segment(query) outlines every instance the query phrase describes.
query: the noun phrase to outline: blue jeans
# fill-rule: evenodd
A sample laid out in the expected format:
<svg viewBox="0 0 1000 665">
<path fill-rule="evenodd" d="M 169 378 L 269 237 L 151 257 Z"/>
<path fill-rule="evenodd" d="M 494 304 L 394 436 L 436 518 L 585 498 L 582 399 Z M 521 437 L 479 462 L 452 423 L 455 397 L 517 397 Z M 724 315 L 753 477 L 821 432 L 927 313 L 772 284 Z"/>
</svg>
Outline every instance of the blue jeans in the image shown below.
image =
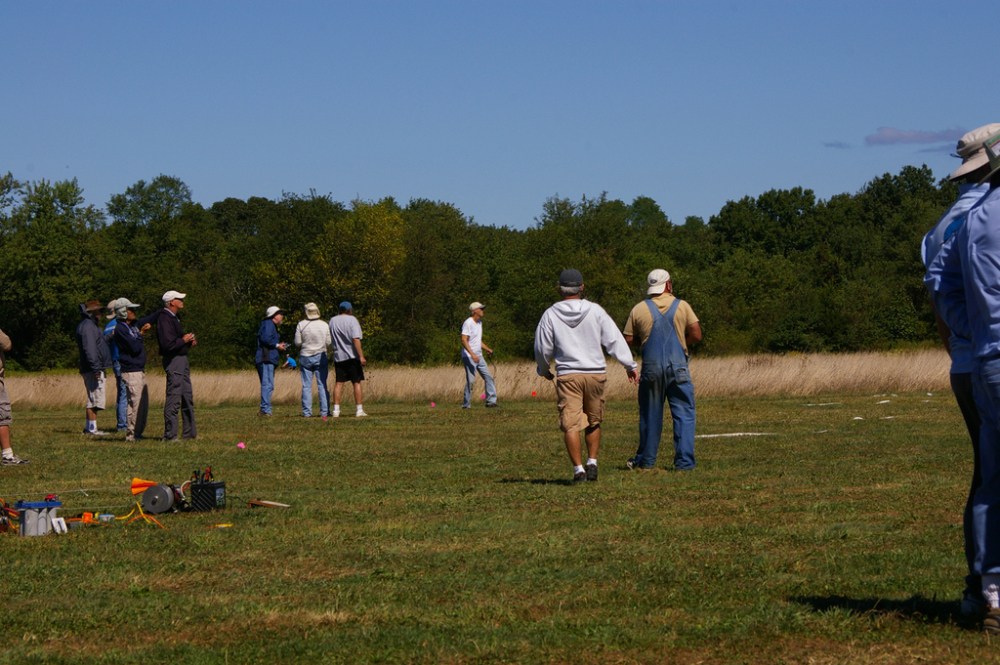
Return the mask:
<svg viewBox="0 0 1000 665">
<path fill-rule="evenodd" d="M 497 400 L 497 395 L 494 380 L 490 372 L 484 356 L 480 355 L 478 363 L 472 361 L 472 359 L 463 353 L 462 358 L 466 374 L 466 384 L 464 395 L 463 408 L 471 408 L 472 391 L 475 379 L 476 372 L 478 371 L 485 381 L 486 391 L 486 400 L 487 404 L 496 404 Z"/>
<path fill-rule="evenodd" d="M 117 429 L 121 431 L 127 430 L 128 426 L 127 419 L 128 391 L 123 379 L 119 361 L 115 360 L 112 365 L 116 379 L 117 397 L 116 407 Z"/>
<path fill-rule="evenodd" d="M 314 375 L 317 381 L 321 415 L 325 417 L 329 415 L 329 397 L 327 385 L 329 363 L 327 354 L 325 352 L 314 356 L 300 356 L 299 361 L 300 374 L 302 383 L 302 392 L 301 397 L 303 417 L 312 417 L 312 384 Z"/>
<path fill-rule="evenodd" d="M 951 386 L 968 429 L 973 446 L 973 472 L 966 504 L 963 514 L 963 527 L 968 574 L 966 578 L 966 590 L 977 594 L 981 593 L 981 577 L 975 573 L 976 542 L 973 515 L 976 494 L 982 482 L 979 442 L 981 420 L 975 403 L 972 377 L 971 373 L 952 373 L 950 377 Z"/>
<path fill-rule="evenodd" d="M 979 451 L 982 483 L 975 493 L 972 510 L 976 550 L 974 565 L 974 574 L 1000 574 L 1000 356 L 980 360 L 973 373 L 973 388 L 976 405 L 982 420 L 980 432 Z"/>
<path fill-rule="evenodd" d="M 256 365 L 261 384 L 261 393 L 260 412 L 267 414 L 271 414 L 271 398 L 274 388 L 274 379 L 275 365 L 267 363 L 261 363 Z"/>
<path fill-rule="evenodd" d="M 640 415 L 639 428 L 640 443 L 633 464 L 640 468 L 652 468 L 656 460 L 663 427 L 664 401 L 668 402 L 673 421 L 674 467 L 679 470 L 687 470 L 695 467 L 694 441 L 696 418 L 693 386 L 684 369 L 683 383 L 676 380 L 670 368 L 663 371 L 642 373 L 638 391 Z"/>
</svg>

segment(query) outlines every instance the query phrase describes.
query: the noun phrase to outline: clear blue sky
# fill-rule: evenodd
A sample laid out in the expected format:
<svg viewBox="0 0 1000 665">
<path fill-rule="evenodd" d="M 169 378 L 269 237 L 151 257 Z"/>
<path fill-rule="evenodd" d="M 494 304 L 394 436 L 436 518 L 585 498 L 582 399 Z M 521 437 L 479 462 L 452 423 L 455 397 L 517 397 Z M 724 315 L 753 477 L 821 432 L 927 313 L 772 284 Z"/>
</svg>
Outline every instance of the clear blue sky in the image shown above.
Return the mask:
<svg viewBox="0 0 1000 665">
<path fill-rule="evenodd" d="M 989 21 L 998 16 L 995 2 L 568 2 L 452 2 L 6 2 L 0 27 L 1 116 L 0 169 L 23 181 L 78 179 L 88 203 L 103 206 L 112 195 L 161 173 L 181 178 L 205 206 L 228 197 L 280 198 L 282 192 L 331 194 L 337 201 L 423 198 L 451 202 L 482 225 L 532 226 L 547 197 L 653 197 L 676 224 L 690 214 L 710 218 L 729 200 L 800 185 L 822 197 L 858 190 L 874 177 L 926 162 L 940 178 L 959 164 L 950 154 L 960 133 L 1000 119 L 1000 87 L 990 83 Z"/>
</svg>

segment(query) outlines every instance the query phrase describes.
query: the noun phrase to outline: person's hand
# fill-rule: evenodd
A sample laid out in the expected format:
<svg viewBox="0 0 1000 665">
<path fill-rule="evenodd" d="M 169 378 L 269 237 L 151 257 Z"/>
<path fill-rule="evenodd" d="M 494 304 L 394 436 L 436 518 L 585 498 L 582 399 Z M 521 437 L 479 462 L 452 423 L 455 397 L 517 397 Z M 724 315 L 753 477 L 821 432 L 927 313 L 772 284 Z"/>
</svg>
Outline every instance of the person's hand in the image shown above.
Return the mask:
<svg viewBox="0 0 1000 665">
<path fill-rule="evenodd" d="M 494 352 L 492 349 L 488 349 L 488 352 L 490 356 L 493 356 Z"/>
<path fill-rule="evenodd" d="M 626 370 L 629 382 L 633 384 L 639 384 L 639 379 L 636 369 L 628 369 Z"/>
<path fill-rule="evenodd" d="M 288 343 L 280 342 L 277 346 L 277 348 L 283 351 L 287 350 Z"/>
<path fill-rule="evenodd" d="M 361 365 L 365 366 L 367 363 L 367 362 L 366 358 L 362 355 L 360 357 L 360 361 Z"/>
<path fill-rule="evenodd" d="M 478 363 L 480 359 L 480 357 L 472 353 L 471 358 L 475 363 Z"/>
<path fill-rule="evenodd" d="M 147 333 L 151 328 L 152 327 L 150 323 L 145 323 L 142 327 L 139 332 L 143 335 Z"/>
<path fill-rule="evenodd" d="M 189 344 L 193 342 L 195 339 L 195 335 L 192 333 L 186 333 L 182 338 L 184 342 Z"/>
</svg>

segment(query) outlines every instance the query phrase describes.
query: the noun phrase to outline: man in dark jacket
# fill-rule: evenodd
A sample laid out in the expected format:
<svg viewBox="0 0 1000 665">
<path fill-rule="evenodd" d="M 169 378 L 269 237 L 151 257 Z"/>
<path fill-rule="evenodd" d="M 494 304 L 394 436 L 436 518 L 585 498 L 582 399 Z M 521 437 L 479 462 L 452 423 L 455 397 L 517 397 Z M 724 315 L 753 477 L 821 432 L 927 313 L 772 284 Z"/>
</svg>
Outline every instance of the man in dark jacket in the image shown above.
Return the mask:
<svg viewBox="0 0 1000 665">
<path fill-rule="evenodd" d="M 115 325 L 113 341 L 118 353 L 121 378 L 127 398 L 126 427 L 126 441 L 141 439 L 146 424 L 148 404 L 148 391 L 145 379 L 146 352 L 143 340 L 143 334 L 136 323 L 135 309 L 140 306 L 125 298 L 119 298 L 114 303 Z"/>
<path fill-rule="evenodd" d="M 97 411 L 105 410 L 105 370 L 112 365 L 111 352 L 103 332 L 97 322 L 103 307 L 99 301 L 89 301 L 79 306 L 82 319 L 76 329 L 76 339 L 79 351 L 79 371 L 84 380 L 87 393 L 86 422 L 83 434 L 94 436 L 103 436 L 108 433 L 99 430 L 96 423 Z"/>
<path fill-rule="evenodd" d="M 276 306 L 272 306 L 267 309 L 265 317 L 259 329 L 257 339 L 258 343 L 255 358 L 255 362 L 261 385 L 260 416 L 272 416 L 271 397 L 274 387 L 274 372 L 279 363 L 279 350 L 283 351 L 287 349 L 287 343 L 281 342 L 277 329 L 284 317 L 283 311 Z"/>
<path fill-rule="evenodd" d="M 138 322 L 140 331 L 145 332 L 150 325 L 156 325 L 159 350 L 166 375 L 166 394 L 164 410 L 165 425 L 164 441 L 176 441 L 178 433 L 178 417 L 180 411 L 183 415 L 183 439 L 194 439 L 197 435 L 194 413 L 193 393 L 190 376 L 190 368 L 187 357 L 188 350 L 197 344 L 194 333 L 185 333 L 177 315 L 184 306 L 185 294 L 172 290 L 163 295 L 164 308 L 145 317 Z"/>
</svg>

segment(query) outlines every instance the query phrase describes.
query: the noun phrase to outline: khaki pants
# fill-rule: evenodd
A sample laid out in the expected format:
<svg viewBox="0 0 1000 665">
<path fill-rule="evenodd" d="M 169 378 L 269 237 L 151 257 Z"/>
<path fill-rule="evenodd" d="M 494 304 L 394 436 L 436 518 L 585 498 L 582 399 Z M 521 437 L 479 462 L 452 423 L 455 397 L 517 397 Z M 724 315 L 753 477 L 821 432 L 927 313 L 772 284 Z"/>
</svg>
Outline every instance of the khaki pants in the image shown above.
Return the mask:
<svg viewBox="0 0 1000 665">
<path fill-rule="evenodd" d="M 599 425 L 603 420 L 605 408 L 604 390 L 606 381 L 606 373 L 595 374 L 576 373 L 557 376 L 555 386 L 558 403 L 560 429 L 564 432 L 578 431 Z"/>
<path fill-rule="evenodd" d="M 127 431 L 126 440 L 130 441 L 143 434 L 146 424 L 148 408 L 148 391 L 145 379 L 145 372 L 129 372 L 121 374 L 127 393 Z"/>
</svg>

